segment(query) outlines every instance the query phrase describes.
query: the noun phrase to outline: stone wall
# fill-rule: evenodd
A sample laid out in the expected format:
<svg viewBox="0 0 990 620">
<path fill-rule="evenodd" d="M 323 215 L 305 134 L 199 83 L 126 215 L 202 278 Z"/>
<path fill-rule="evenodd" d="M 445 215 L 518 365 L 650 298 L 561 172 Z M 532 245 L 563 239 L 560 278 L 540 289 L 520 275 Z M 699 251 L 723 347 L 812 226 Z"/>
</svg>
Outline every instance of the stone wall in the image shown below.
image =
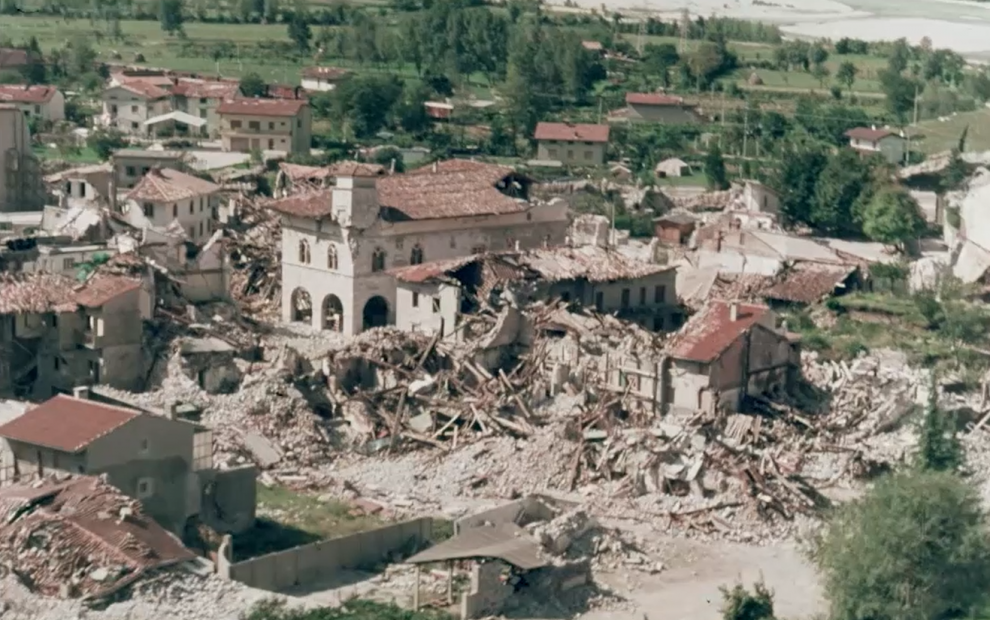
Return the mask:
<svg viewBox="0 0 990 620">
<path fill-rule="evenodd" d="M 462 595 L 461 608 L 461 620 L 468 620 L 475 618 L 498 615 L 505 602 L 513 593 L 513 588 L 502 582 L 501 575 L 509 566 L 498 560 L 483 563 L 475 562 L 472 568 L 470 590 Z"/>
<path fill-rule="evenodd" d="M 339 571 L 351 569 L 369 569 L 394 555 L 405 555 L 423 546 L 432 536 L 432 518 L 423 517 L 339 538 L 326 540 L 273 553 L 237 563 L 229 563 L 229 555 L 217 564 L 220 577 L 238 581 L 252 587 L 272 591 L 279 591 L 294 587 L 309 585 L 332 576 Z"/>
</svg>

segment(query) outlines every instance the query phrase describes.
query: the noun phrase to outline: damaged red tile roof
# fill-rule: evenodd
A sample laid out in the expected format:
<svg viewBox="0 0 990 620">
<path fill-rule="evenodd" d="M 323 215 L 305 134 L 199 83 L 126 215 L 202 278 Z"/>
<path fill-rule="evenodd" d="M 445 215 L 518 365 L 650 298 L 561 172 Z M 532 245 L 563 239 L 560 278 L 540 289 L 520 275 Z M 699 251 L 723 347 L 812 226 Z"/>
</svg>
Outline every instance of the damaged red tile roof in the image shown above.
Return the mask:
<svg viewBox="0 0 990 620">
<path fill-rule="evenodd" d="M 0 489 L 0 505 L 15 505 L 19 508 L 0 523 L 0 560 L 31 580 L 34 589 L 45 595 L 58 595 L 66 583 L 72 582 L 79 596 L 96 597 L 110 594 L 142 577 L 146 571 L 163 568 L 194 559 L 195 555 L 172 534 L 144 513 L 140 502 L 126 496 L 119 490 L 97 477 L 78 476 L 65 481 L 49 480 L 41 485 L 15 485 Z M 45 532 L 47 551 L 57 557 L 57 561 L 48 561 L 24 550 L 32 547 L 38 532 Z M 96 569 L 105 569 L 100 577 Z"/>
<path fill-rule="evenodd" d="M 666 106 L 678 106 L 683 104 L 683 98 L 676 96 L 668 95 L 661 93 L 639 93 L 627 92 L 625 98 L 627 104 Z"/>
<path fill-rule="evenodd" d="M 301 180 L 324 179 L 331 176 L 330 171 L 327 167 L 312 166 L 280 162 L 279 167 L 291 180 L 296 181 Z"/>
<path fill-rule="evenodd" d="M 432 261 L 420 264 L 394 268 L 387 272 L 398 280 L 410 283 L 423 283 L 442 276 L 478 259 L 478 254 L 465 257 L 452 259 Z"/>
<path fill-rule="evenodd" d="M 525 200 L 513 198 L 500 191 L 500 184 L 504 189 L 517 180 L 507 178 L 515 172 L 510 168 L 492 165 L 485 165 L 481 167 L 466 167 L 445 172 L 439 169 L 435 172 L 418 171 L 414 174 L 402 174 L 382 177 L 377 184 L 380 205 L 394 209 L 412 220 L 421 220 L 517 213 L 527 210 L 529 206 Z"/>
<path fill-rule="evenodd" d="M 236 82 L 228 82 L 205 80 L 179 79 L 177 84 L 173 87 L 172 91 L 174 94 L 184 96 L 188 98 L 225 99 L 235 97 L 239 92 L 239 84 Z"/>
<path fill-rule="evenodd" d="M 769 299 L 801 303 L 815 303 L 829 296 L 855 271 L 856 267 L 831 267 L 815 265 L 809 265 L 803 266 L 799 264 L 783 275 L 779 281 L 763 291 L 763 297 Z"/>
<path fill-rule="evenodd" d="M 34 103 L 35 104 L 46 103 L 50 101 L 58 91 L 55 87 L 44 85 L 0 85 L 0 102 Z"/>
<path fill-rule="evenodd" d="M 635 260 L 620 253 L 595 246 L 582 246 L 580 247 L 562 247 L 531 250 L 518 255 L 518 262 L 536 272 L 545 280 L 551 282 L 575 279 L 584 279 L 590 282 L 603 282 L 639 278 L 675 269 L 675 266 L 661 265 Z"/>
<path fill-rule="evenodd" d="M 570 141 L 603 142 L 608 142 L 609 136 L 609 126 L 596 124 L 578 124 L 547 122 L 539 122 L 536 128 L 534 136 L 536 140 Z"/>
<path fill-rule="evenodd" d="M 152 168 L 127 195 L 129 200 L 156 202 L 172 202 L 189 199 L 219 191 L 220 187 L 209 181 L 169 168 Z"/>
<path fill-rule="evenodd" d="M 361 177 L 368 177 L 385 175 L 385 168 L 378 164 L 347 160 L 333 163 L 326 168 L 330 176 Z"/>
<path fill-rule="evenodd" d="M 0 274 L 0 314 L 66 312 L 76 311 L 77 305 L 73 297 L 74 281 L 63 276 L 51 274 L 26 274 L 22 275 Z"/>
<path fill-rule="evenodd" d="M 300 192 L 268 203 L 267 208 L 286 215 L 316 219 L 324 218 L 331 215 L 333 211 L 332 204 L 332 188 L 323 189 Z"/>
<path fill-rule="evenodd" d="M 712 362 L 744 333 L 771 312 L 769 307 L 739 303 L 736 321 L 731 320 L 730 303 L 725 301 L 712 301 L 688 321 L 682 329 L 670 339 L 670 355 L 675 358 L 704 363 Z"/>
<path fill-rule="evenodd" d="M 122 88 L 147 99 L 154 100 L 160 99 L 169 96 L 169 91 L 149 82 L 140 80 L 131 80 L 120 84 L 118 87 Z"/>
<path fill-rule="evenodd" d="M 0 436 L 10 440 L 41 446 L 69 453 L 79 452 L 95 440 L 119 428 L 139 415 L 137 411 L 59 394 L 0 427 Z"/>
<path fill-rule="evenodd" d="M 508 167 L 472 160 L 456 158 L 448 160 L 438 161 L 409 171 L 405 174 L 427 174 L 440 172 L 444 173 L 449 172 L 465 172 L 496 168 L 500 170 L 505 170 L 507 174 L 513 170 Z"/>
<path fill-rule="evenodd" d="M 298 115 L 303 108 L 307 105 L 306 101 L 298 99 L 264 99 L 244 98 L 224 101 L 216 108 L 219 114 L 247 115 L 258 116 L 284 116 L 289 117 Z"/>
<path fill-rule="evenodd" d="M 85 282 L 84 286 L 76 288 L 75 299 L 80 306 L 92 308 L 99 307 L 116 297 L 123 294 L 140 288 L 142 283 L 140 279 L 122 276 L 103 274 L 96 274 Z"/>
</svg>

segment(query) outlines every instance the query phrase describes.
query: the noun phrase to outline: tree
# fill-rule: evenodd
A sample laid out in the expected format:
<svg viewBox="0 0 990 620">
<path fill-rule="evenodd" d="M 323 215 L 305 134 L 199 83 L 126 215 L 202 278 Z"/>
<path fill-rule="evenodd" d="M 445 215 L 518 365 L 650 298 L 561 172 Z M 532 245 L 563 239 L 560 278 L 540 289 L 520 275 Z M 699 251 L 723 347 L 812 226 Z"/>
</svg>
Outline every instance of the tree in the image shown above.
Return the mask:
<svg viewBox="0 0 990 620">
<path fill-rule="evenodd" d="M 903 76 L 898 72 L 890 70 L 884 70 L 879 73 L 881 87 L 886 97 L 886 103 L 888 110 L 896 116 L 902 123 L 906 121 L 908 113 L 913 109 L 917 92 L 917 86 L 914 81 Z"/>
<path fill-rule="evenodd" d="M 287 27 L 288 36 L 295 44 L 297 48 L 301 53 L 309 52 L 312 35 L 307 16 L 301 12 L 295 12 Z"/>
<path fill-rule="evenodd" d="M 966 181 L 969 174 L 969 170 L 966 164 L 962 159 L 957 149 L 953 149 L 951 153 L 950 160 L 948 164 L 941 174 L 941 179 L 939 184 L 942 192 L 954 191 L 962 188 Z"/>
<path fill-rule="evenodd" d="M 162 31 L 169 35 L 184 34 L 183 25 L 183 4 L 182 0 L 160 0 L 159 19 Z"/>
<path fill-rule="evenodd" d="M 723 601 L 720 609 L 723 620 L 774 620 L 773 594 L 761 580 L 754 584 L 754 592 L 750 593 L 742 584 L 737 583 L 731 590 L 720 586 Z"/>
<path fill-rule="evenodd" d="M 501 156 L 510 156 L 516 154 L 515 142 L 512 135 L 507 131 L 504 120 L 501 115 L 495 115 L 490 124 L 490 129 L 487 144 L 487 151 L 490 155 Z"/>
<path fill-rule="evenodd" d="M 816 148 L 783 154 L 781 166 L 776 175 L 774 186 L 780 188 L 781 196 L 780 209 L 786 224 L 810 224 L 812 217 L 812 208 L 815 202 L 816 186 L 820 175 L 829 161 L 825 154 Z"/>
<path fill-rule="evenodd" d="M 103 160 L 107 159 L 112 155 L 115 150 L 125 147 L 127 142 L 123 134 L 119 131 L 115 129 L 98 129 L 90 133 L 87 139 L 87 146 L 95 152 Z"/>
<path fill-rule="evenodd" d="M 888 186 L 878 190 L 866 207 L 863 217 L 863 232 L 873 240 L 892 245 L 901 245 L 908 240 L 916 238 L 924 229 L 925 224 L 915 200 L 904 190 L 898 187 Z"/>
<path fill-rule="evenodd" d="M 821 232 L 829 235 L 850 236 L 859 232 L 859 214 L 855 212 L 855 205 L 870 181 L 870 169 L 856 153 L 850 149 L 840 149 L 835 155 L 831 156 L 819 175 L 815 188 L 809 223 Z"/>
<path fill-rule="evenodd" d="M 948 472 L 913 471 L 881 479 L 865 497 L 842 506 L 813 545 L 812 557 L 823 576 L 825 595 L 830 604 L 832 620 L 927 620 L 965 617 L 986 603 L 990 594 L 990 547 L 986 533 L 987 522 L 977 492 L 960 478 Z"/>
<path fill-rule="evenodd" d="M 240 90 L 243 95 L 247 97 L 264 97 L 267 93 L 267 85 L 259 74 L 253 72 L 246 75 L 241 79 L 240 86 Z"/>
<path fill-rule="evenodd" d="M 392 114 L 394 107 L 403 94 L 403 83 L 394 76 L 361 75 L 353 77 L 339 85 L 334 91 L 334 112 L 340 119 L 348 121 L 356 136 L 364 138 L 373 135 L 383 128 Z"/>
<path fill-rule="evenodd" d="M 818 63 L 814 65 L 811 70 L 812 75 L 819 83 L 821 87 L 824 87 L 825 83 L 829 76 L 830 72 L 828 68 L 823 64 Z"/>
<path fill-rule="evenodd" d="M 404 163 L 402 153 L 395 147 L 384 147 L 376 150 L 372 158 L 373 162 L 398 173 L 405 172 Z"/>
<path fill-rule="evenodd" d="M 917 466 L 922 470 L 937 471 L 956 471 L 963 463 L 964 457 L 963 448 L 955 433 L 955 420 L 938 408 L 938 386 L 935 374 L 933 372 L 930 383 L 928 401 L 919 435 L 919 448 L 915 458 Z"/>
<path fill-rule="evenodd" d="M 907 67 L 911 57 L 911 50 L 905 38 L 901 38 L 893 42 L 888 59 L 888 67 L 889 71 L 898 75 L 902 73 Z"/>
<path fill-rule="evenodd" d="M 724 159 L 721 151 L 717 144 L 713 144 L 709 149 L 705 159 L 704 167 L 707 185 L 710 190 L 723 190 L 728 189 L 729 185 Z"/>
<path fill-rule="evenodd" d="M 847 61 L 843 61 L 839 66 L 836 73 L 836 80 L 850 89 L 854 83 L 858 73 L 858 68 L 853 62 Z"/>
</svg>

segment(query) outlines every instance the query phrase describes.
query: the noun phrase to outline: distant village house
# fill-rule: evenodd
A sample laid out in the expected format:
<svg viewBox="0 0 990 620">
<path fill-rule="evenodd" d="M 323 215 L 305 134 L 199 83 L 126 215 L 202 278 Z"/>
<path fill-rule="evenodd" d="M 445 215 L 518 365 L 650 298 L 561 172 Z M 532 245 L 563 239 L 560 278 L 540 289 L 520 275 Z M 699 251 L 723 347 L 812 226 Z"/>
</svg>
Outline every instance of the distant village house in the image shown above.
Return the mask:
<svg viewBox="0 0 990 620">
<path fill-rule="evenodd" d="M 864 154 L 881 154 L 888 163 L 895 164 L 903 163 L 905 159 L 906 142 L 903 136 L 886 129 L 878 129 L 874 126 L 869 128 L 865 127 L 860 127 L 848 130 L 844 135 L 850 139 L 850 147 Z"/>
<path fill-rule="evenodd" d="M 543 161 L 557 161 L 569 166 L 598 166 L 604 164 L 609 138 L 609 129 L 608 125 L 590 124 L 577 124 L 550 122 L 539 122 L 536 128 L 534 137 L 538 144 L 537 159 Z"/>
</svg>

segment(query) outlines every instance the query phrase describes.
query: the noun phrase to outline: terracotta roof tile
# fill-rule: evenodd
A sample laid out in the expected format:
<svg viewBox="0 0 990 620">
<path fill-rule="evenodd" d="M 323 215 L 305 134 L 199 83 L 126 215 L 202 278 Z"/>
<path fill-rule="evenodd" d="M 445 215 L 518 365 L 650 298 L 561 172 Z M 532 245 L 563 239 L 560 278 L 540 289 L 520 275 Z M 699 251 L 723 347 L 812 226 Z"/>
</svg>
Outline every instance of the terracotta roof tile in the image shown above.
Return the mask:
<svg viewBox="0 0 990 620">
<path fill-rule="evenodd" d="M 378 164 L 353 161 L 340 161 L 332 164 L 326 167 L 329 175 L 335 177 L 341 176 L 350 177 L 368 177 L 384 175 L 386 171 L 384 167 Z"/>
<path fill-rule="evenodd" d="M 539 122 L 536 128 L 534 136 L 536 140 L 573 141 L 598 142 L 608 142 L 609 136 L 609 129 L 608 125 L 588 124 L 579 124 L 544 122 Z"/>
<path fill-rule="evenodd" d="M 0 427 L 0 437 L 12 440 L 71 453 L 81 451 L 93 441 L 119 428 L 139 415 L 137 411 L 64 395 L 57 395 Z"/>
<path fill-rule="evenodd" d="M 519 263 L 538 273 L 542 279 L 551 282 L 581 279 L 597 283 L 645 277 L 676 268 L 668 265 L 662 265 L 635 260 L 620 253 L 591 245 L 578 247 L 561 247 L 531 250 L 520 254 L 518 259 Z"/>
<path fill-rule="evenodd" d="M 783 275 L 780 281 L 763 291 L 763 296 L 767 299 L 801 303 L 815 303 L 831 295 L 837 287 L 841 285 L 856 268 L 852 267 L 829 267 L 818 265 L 803 265 L 799 264 Z"/>
<path fill-rule="evenodd" d="M 30 274 L 20 275 L 0 274 L 0 314 L 66 312 L 76 311 L 77 306 L 73 297 L 74 281 L 63 276 L 51 274 Z"/>
<path fill-rule="evenodd" d="M 75 290 L 75 300 L 81 306 L 91 308 L 99 307 L 116 297 L 123 294 L 140 288 L 142 283 L 139 279 L 129 277 L 104 274 L 96 274 L 81 287 Z"/>
<path fill-rule="evenodd" d="M 58 596 L 65 583 L 72 582 L 78 595 L 96 597 L 109 594 L 142 577 L 146 571 L 165 567 L 193 559 L 195 555 L 174 536 L 145 514 L 139 501 L 126 496 L 119 490 L 97 477 L 79 476 L 66 481 L 47 481 L 41 485 L 13 485 L 0 489 L 0 506 L 17 507 L 0 520 L 0 562 L 9 563 L 13 569 L 30 580 L 33 588 L 45 595 Z M 45 532 L 48 551 L 57 555 L 58 561 L 48 562 L 34 554 L 24 552 L 38 532 Z M 120 568 L 108 571 L 101 578 L 95 569 Z"/>
<path fill-rule="evenodd" d="M 150 100 L 155 100 L 167 97 L 169 96 L 169 91 L 149 82 L 138 80 L 130 80 L 119 85 L 118 87 Z"/>
<path fill-rule="evenodd" d="M 284 162 L 280 162 L 279 167 L 292 181 L 307 180 L 321 180 L 331 176 L 329 168 L 325 167 L 301 165 Z"/>
<path fill-rule="evenodd" d="M 224 101 L 217 108 L 219 114 L 247 115 L 260 116 L 283 116 L 290 117 L 298 115 L 303 108 L 308 105 L 306 101 L 297 99 L 269 99 L 241 98 Z"/>
<path fill-rule="evenodd" d="M 676 96 L 668 95 L 661 93 L 637 93 L 627 92 L 625 98 L 627 104 L 666 106 L 678 106 L 683 105 L 683 98 Z"/>
<path fill-rule="evenodd" d="M 379 179 L 377 185 L 380 205 L 396 210 L 408 219 L 420 220 L 516 213 L 525 211 L 529 206 L 526 201 L 508 196 L 500 191 L 498 185 L 514 174 L 514 169 L 493 165 L 458 171 L 391 175 Z"/>
<path fill-rule="evenodd" d="M 10 102 L 40 104 L 49 102 L 58 91 L 55 87 L 44 85 L 0 85 L 0 102 Z"/>
<path fill-rule="evenodd" d="M 4 48 L 0 48 L 0 68 L 6 68 L 19 67 L 28 64 L 28 55 L 26 50 L 14 48 L 2 47 Z"/>
<path fill-rule="evenodd" d="M 209 181 L 169 168 L 152 168 L 128 194 L 127 198 L 131 200 L 157 202 L 174 202 L 213 193 L 219 191 L 220 187 Z"/>
<path fill-rule="evenodd" d="M 670 341 L 670 355 L 675 358 L 704 363 L 712 362 L 744 333 L 771 312 L 768 307 L 739 303 L 736 321 L 731 321 L 730 303 L 723 301 L 712 301 L 690 320 Z"/>
<path fill-rule="evenodd" d="M 604 49 L 602 43 L 598 41 L 589 40 L 585 40 L 581 42 L 583 48 L 590 51 L 601 51 Z"/>
<path fill-rule="evenodd" d="M 330 216 L 333 212 L 332 199 L 332 188 L 320 189 L 301 192 L 267 203 L 267 208 L 286 215 L 315 219 L 319 219 Z"/>
<path fill-rule="evenodd" d="M 440 277 L 450 272 L 458 269 L 479 259 L 479 254 L 465 257 L 451 259 L 432 261 L 420 264 L 401 267 L 391 269 L 387 272 L 398 280 L 410 283 L 423 283 Z"/>
<path fill-rule="evenodd" d="M 879 129 L 863 127 L 856 127 L 845 132 L 845 136 L 854 139 L 872 141 L 876 141 L 888 136 L 897 136 L 894 132 L 884 129 Z"/>
<path fill-rule="evenodd" d="M 453 159 L 438 161 L 409 171 L 405 174 L 426 174 L 440 172 L 467 172 L 489 169 L 496 167 L 501 169 L 512 170 L 506 167 L 502 167 L 487 163 L 473 160 L 453 158 Z"/>
</svg>

